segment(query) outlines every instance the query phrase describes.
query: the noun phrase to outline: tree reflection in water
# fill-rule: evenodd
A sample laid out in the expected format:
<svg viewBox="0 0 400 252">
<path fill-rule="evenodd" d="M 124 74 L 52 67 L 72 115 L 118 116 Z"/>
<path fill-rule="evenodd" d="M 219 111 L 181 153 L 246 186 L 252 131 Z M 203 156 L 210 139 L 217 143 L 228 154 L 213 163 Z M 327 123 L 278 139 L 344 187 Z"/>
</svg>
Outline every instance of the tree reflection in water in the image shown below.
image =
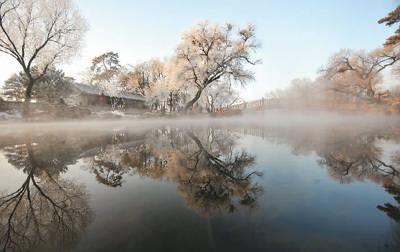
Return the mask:
<svg viewBox="0 0 400 252">
<path fill-rule="evenodd" d="M 363 181 L 367 179 L 377 184 L 382 185 L 389 194 L 393 195 L 398 204 L 396 206 L 390 203 L 386 203 L 383 205 L 378 205 L 377 209 L 386 213 L 386 215 L 396 222 L 392 227 L 392 233 L 389 242 L 385 244 L 385 247 L 394 251 L 400 251 L 400 180 L 399 176 L 400 168 L 399 164 L 400 156 L 400 152 L 395 151 L 388 157 L 384 157 L 382 148 L 380 144 L 382 139 L 384 141 L 391 139 L 397 143 L 398 134 L 397 130 L 389 129 L 377 133 L 373 132 L 367 132 L 359 134 L 353 137 L 347 135 L 347 140 L 341 139 L 323 147 L 316 151 L 321 158 L 319 162 L 322 166 L 327 168 L 330 176 L 342 183 L 350 183 L 353 181 Z"/>
<path fill-rule="evenodd" d="M 88 171 L 95 175 L 98 182 L 110 187 L 123 186 L 125 176 L 137 175 L 158 180 L 167 180 L 176 184 L 178 190 L 183 196 L 187 206 L 202 215 L 207 216 L 219 213 L 230 213 L 242 208 L 254 209 L 257 205 L 257 199 L 262 193 L 262 189 L 253 179 L 261 174 L 250 169 L 256 159 L 244 150 L 239 151 L 235 149 L 237 136 L 228 130 L 208 129 L 196 130 L 196 133 L 176 128 L 153 129 L 144 136 L 133 135 L 123 131 L 97 135 L 52 134 L 14 137 L 2 139 L 0 146 L 9 163 L 26 174 L 26 178 L 15 192 L 3 193 L 0 197 L 0 243 L 3 250 L 47 250 L 54 251 L 72 249 L 76 246 L 82 233 L 91 221 L 93 213 L 89 206 L 88 199 L 84 186 L 70 180 L 63 178 L 62 174 L 67 172 L 69 165 L 76 164 L 81 158 Z"/>
<path fill-rule="evenodd" d="M 176 184 L 179 192 L 184 196 L 186 205 L 190 208 L 203 215 L 211 215 L 215 213 L 232 212 L 243 206 L 252 209 L 256 206 L 257 199 L 262 192 L 262 188 L 252 180 L 254 176 L 261 176 L 261 173 L 247 171 L 254 162 L 255 158 L 243 150 L 239 152 L 234 151 L 235 141 L 235 135 L 225 130 L 206 129 L 196 131 L 196 136 L 194 132 L 171 128 L 164 128 L 153 131 L 146 136 L 146 143 L 128 149 L 124 152 L 119 150 L 118 153 L 123 153 L 119 161 L 112 167 L 119 167 L 123 170 L 131 170 L 133 174 L 161 180 L 169 180 Z"/>
<path fill-rule="evenodd" d="M 288 145 L 292 148 L 292 153 L 296 155 L 309 154 L 313 152 L 317 154 L 319 158 L 318 163 L 320 166 L 326 168 L 329 176 L 341 183 L 351 183 L 355 181 L 361 181 L 368 180 L 376 184 L 383 186 L 388 193 L 393 195 L 398 204 L 386 203 L 382 205 L 378 205 L 377 209 L 384 212 L 397 223 L 392 227 L 392 233 L 391 242 L 384 245 L 389 249 L 400 252 L 400 151 L 392 151 L 392 155 L 383 155 L 385 154 L 382 148 L 382 143 L 393 143 L 397 145 L 400 143 L 400 129 L 396 127 L 381 125 L 377 125 L 380 127 L 353 125 L 342 126 L 340 127 L 336 126 L 320 128 L 315 127 L 279 128 L 272 128 L 256 127 L 252 129 L 235 129 L 243 133 L 260 136 L 276 143 Z"/>
<path fill-rule="evenodd" d="M 203 215 L 210 215 L 213 213 L 232 212 L 236 210 L 239 205 L 245 206 L 252 209 L 256 206 L 256 199 L 262 191 L 257 184 L 252 182 L 251 177 L 254 175 L 262 175 L 257 172 L 246 173 L 246 169 L 254 163 L 254 157 L 243 151 L 236 153 L 230 148 L 229 152 L 222 156 L 221 153 L 212 152 L 206 148 L 198 138 L 192 132 L 187 132 L 188 137 L 195 143 L 196 147 L 186 152 L 181 152 L 175 163 L 179 167 L 175 167 L 178 171 L 174 181 L 178 183 L 178 189 L 184 195 L 187 205 Z M 235 198 L 239 199 L 235 202 Z"/>
<path fill-rule="evenodd" d="M 395 200 L 400 204 L 400 185 L 399 174 L 400 168 L 397 161 L 399 158 L 398 152 L 394 153 L 389 160 L 383 160 L 383 155 L 382 150 L 379 146 L 379 137 L 373 134 L 364 134 L 340 143 L 341 144 L 327 146 L 324 150 L 317 151 L 321 157 L 320 164 L 328 169 L 330 176 L 338 180 L 342 183 L 349 183 L 355 180 L 362 181 L 366 179 L 383 186 L 387 192 L 393 195 Z M 378 204 L 377 208 L 385 213 L 397 223 L 392 226 L 392 234 L 389 242 L 385 244 L 385 247 L 394 251 L 400 251 L 400 205 L 394 206 L 390 203 L 386 203 L 382 206 Z"/>
<path fill-rule="evenodd" d="M 78 184 L 60 177 L 60 173 L 65 172 L 66 166 L 69 162 L 60 158 L 61 152 L 53 156 L 50 150 L 44 151 L 37 144 L 28 143 L 5 148 L 6 155 L 11 163 L 18 168 L 22 168 L 27 177 L 20 187 L 12 193 L 3 193 L 0 199 L 0 243 L 3 250 L 21 251 L 30 250 L 45 250 L 56 251 L 68 249 L 72 249 L 77 243 L 81 234 L 92 219 L 92 212 L 88 203 L 88 196 L 83 185 Z M 44 152 L 47 157 L 43 159 Z"/>
<path fill-rule="evenodd" d="M 128 150 L 143 143 L 144 141 L 143 136 L 139 136 L 128 134 L 123 130 L 121 131 L 115 131 L 105 139 L 101 139 L 95 147 L 84 152 L 81 156 L 84 160 L 89 171 L 95 175 L 97 181 L 100 183 L 110 187 L 118 187 L 122 186 L 124 176 L 131 174 L 130 168 L 122 164 L 123 157 L 127 154 Z"/>
<path fill-rule="evenodd" d="M 136 175 L 157 180 L 169 181 L 175 184 L 179 193 L 184 197 L 186 206 L 203 216 L 232 212 L 242 209 L 253 209 L 257 207 L 257 201 L 262 193 L 262 187 L 257 184 L 257 177 L 262 175 L 251 169 L 256 159 L 246 151 L 237 149 L 238 129 L 198 128 L 192 130 L 168 127 L 146 131 L 144 135 L 135 135 L 125 131 L 108 132 L 104 134 L 62 135 L 58 134 L 19 139 L 0 141 L 0 145 L 9 163 L 24 172 L 27 176 L 16 191 L 9 194 L 3 194 L 0 199 L 1 245 L 12 250 L 27 250 L 47 248 L 51 250 L 56 250 L 74 247 L 88 224 L 92 219 L 92 213 L 88 203 L 88 196 L 83 186 L 62 178 L 61 174 L 67 172 L 69 166 L 82 159 L 86 169 L 94 175 L 99 183 L 112 187 L 123 186 L 126 176 Z M 394 128 L 381 127 L 377 130 L 340 127 L 325 128 L 319 131 L 312 128 L 279 128 L 239 129 L 242 131 L 256 133 L 278 143 L 291 146 L 295 155 L 315 153 L 319 156 L 318 163 L 327 170 L 329 175 L 341 183 L 369 180 L 384 187 L 398 203 L 384 203 L 376 207 L 385 214 L 400 224 L 400 151 L 395 151 L 389 156 L 382 146 L 382 142 L 400 143 L 400 131 Z M 400 238 L 400 225 L 394 225 L 392 241 L 388 246 L 398 249 Z"/>
</svg>

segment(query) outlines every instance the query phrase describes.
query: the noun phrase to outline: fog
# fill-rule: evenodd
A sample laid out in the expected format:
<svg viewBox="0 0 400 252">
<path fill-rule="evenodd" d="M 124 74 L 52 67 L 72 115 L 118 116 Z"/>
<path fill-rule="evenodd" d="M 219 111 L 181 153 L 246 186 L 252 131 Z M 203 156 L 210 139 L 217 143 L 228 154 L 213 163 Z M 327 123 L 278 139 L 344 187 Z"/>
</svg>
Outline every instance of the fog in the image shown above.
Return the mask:
<svg viewBox="0 0 400 252">
<path fill-rule="evenodd" d="M 392 126 L 394 127 L 399 125 L 400 120 L 397 116 L 385 115 L 353 115 L 322 111 L 298 111 L 276 110 L 272 111 L 255 112 L 245 115 L 229 117 L 211 117 L 207 116 L 195 117 L 163 118 L 133 119 L 107 120 L 80 120 L 41 122 L 12 122 L 0 124 L 0 136 L 17 136 L 21 134 L 58 132 L 66 131 L 84 134 L 91 134 L 95 132 L 106 132 L 123 129 L 133 132 L 140 132 L 154 128 L 167 126 L 171 127 L 186 128 L 208 127 L 212 126 L 225 127 L 251 127 L 255 126 L 260 127 L 305 128 L 325 128 L 330 127 L 341 128 L 345 130 L 369 129 Z"/>
</svg>

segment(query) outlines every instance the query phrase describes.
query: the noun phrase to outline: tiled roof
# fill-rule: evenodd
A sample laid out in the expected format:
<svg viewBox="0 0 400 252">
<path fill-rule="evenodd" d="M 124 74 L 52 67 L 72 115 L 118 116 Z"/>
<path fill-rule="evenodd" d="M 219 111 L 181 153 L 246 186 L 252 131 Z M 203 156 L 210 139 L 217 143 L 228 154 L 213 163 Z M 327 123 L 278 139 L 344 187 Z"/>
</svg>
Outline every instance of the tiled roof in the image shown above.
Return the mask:
<svg viewBox="0 0 400 252">
<path fill-rule="evenodd" d="M 89 94 L 96 95 L 100 95 L 103 93 L 105 94 L 103 95 L 110 96 L 105 92 L 103 92 L 98 88 L 97 87 L 79 83 L 73 83 L 73 87 L 79 92 Z M 145 99 L 143 96 L 138 94 L 127 92 L 124 91 L 117 97 L 122 98 L 132 100 L 144 101 Z"/>
</svg>

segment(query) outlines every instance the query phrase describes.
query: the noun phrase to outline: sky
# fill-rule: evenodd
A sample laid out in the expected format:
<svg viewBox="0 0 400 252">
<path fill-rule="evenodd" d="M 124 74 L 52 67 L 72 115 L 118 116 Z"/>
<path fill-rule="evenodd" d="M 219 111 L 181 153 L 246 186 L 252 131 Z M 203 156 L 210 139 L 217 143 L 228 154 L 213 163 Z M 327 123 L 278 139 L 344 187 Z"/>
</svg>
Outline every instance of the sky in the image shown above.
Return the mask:
<svg viewBox="0 0 400 252">
<path fill-rule="evenodd" d="M 394 33 L 395 27 L 389 28 L 383 25 L 377 24 L 377 20 L 385 16 L 400 4 L 398 0 L 283 0 L 258 0 L 204 0 L 200 1 L 158 0 L 75 0 L 75 3 L 89 24 L 89 29 L 84 39 L 84 45 L 79 55 L 71 59 L 68 64 L 59 66 L 68 75 L 80 80 L 82 71 L 90 65 L 91 59 L 105 52 L 112 51 L 118 53 L 122 64 L 133 65 L 154 58 L 163 59 L 171 55 L 180 41 L 182 32 L 200 21 L 207 19 L 211 22 L 223 23 L 227 21 L 239 25 L 254 24 L 257 28 L 257 37 L 262 46 L 256 53 L 256 58 L 262 59 L 262 64 L 253 67 L 256 79 L 241 90 L 244 100 L 258 99 L 268 91 L 285 88 L 293 78 L 315 78 L 320 67 L 327 62 L 330 55 L 343 48 L 371 50 L 381 46 L 387 37 Z M 20 71 L 21 67 L 9 56 L 0 54 L 0 85 L 12 74 Z"/>
</svg>

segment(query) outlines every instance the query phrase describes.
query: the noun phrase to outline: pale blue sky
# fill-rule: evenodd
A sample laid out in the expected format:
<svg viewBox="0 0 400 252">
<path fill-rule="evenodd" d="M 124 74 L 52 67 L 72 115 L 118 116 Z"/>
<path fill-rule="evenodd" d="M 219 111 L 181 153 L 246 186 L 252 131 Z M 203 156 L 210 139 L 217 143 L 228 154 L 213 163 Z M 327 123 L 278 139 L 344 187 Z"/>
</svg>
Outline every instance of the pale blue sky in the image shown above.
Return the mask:
<svg viewBox="0 0 400 252">
<path fill-rule="evenodd" d="M 385 15 L 400 3 L 396 0 L 305 0 L 301 1 L 287 0 L 243 1 L 233 0 L 173 1 L 149 0 L 145 1 L 131 0 L 75 0 L 77 4 L 90 26 L 81 55 L 72 59 L 70 65 L 61 67 L 70 75 L 77 77 L 80 71 L 89 65 L 92 58 L 106 51 L 118 52 L 123 64 L 134 64 L 152 58 L 163 58 L 172 54 L 174 49 L 179 42 L 182 32 L 198 21 L 208 19 L 213 22 L 222 22 L 229 21 L 239 25 L 250 23 L 256 24 L 258 38 L 262 45 L 257 55 L 264 63 L 254 68 L 256 75 L 256 81 L 249 84 L 244 93 L 244 99 L 255 99 L 261 97 L 266 91 L 287 86 L 292 78 L 303 77 L 313 78 L 319 68 L 331 54 L 342 48 L 363 49 L 371 49 L 381 46 L 385 39 L 393 33 L 393 29 L 377 24 L 377 20 Z M 1 84 L 11 73 L 21 70 L 7 56 L 0 56 L 0 80 Z"/>
</svg>

